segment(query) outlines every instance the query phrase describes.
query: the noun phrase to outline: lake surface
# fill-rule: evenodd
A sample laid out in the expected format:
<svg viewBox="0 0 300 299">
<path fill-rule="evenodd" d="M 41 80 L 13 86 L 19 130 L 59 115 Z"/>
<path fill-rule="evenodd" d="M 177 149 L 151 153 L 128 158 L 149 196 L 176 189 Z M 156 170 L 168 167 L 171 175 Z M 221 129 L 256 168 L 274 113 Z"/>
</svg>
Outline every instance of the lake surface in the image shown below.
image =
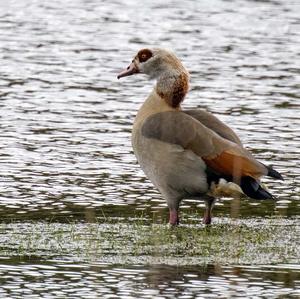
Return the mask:
<svg viewBox="0 0 300 299">
<path fill-rule="evenodd" d="M 88 234 L 91 227 L 98 224 L 100 233 L 115 236 L 127 246 L 130 242 L 130 235 L 123 236 L 117 223 L 124 224 L 132 236 L 135 232 L 134 222 L 141 226 L 166 225 L 168 213 L 165 202 L 140 169 L 133 154 L 130 141 L 131 128 L 137 110 L 154 85 L 142 75 L 116 80 L 117 73 L 128 65 L 137 51 L 144 47 L 163 47 L 171 49 L 179 56 L 191 74 L 191 88 L 184 104 L 185 108 L 206 108 L 234 128 L 244 143 L 262 163 L 274 166 L 284 177 L 286 181 L 280 182 L 267 178 L 263 181 L 277 198 L 275 202 L 262 202 L 229 198 L 220 199 L 215 207 L 213 225 L 220 227 L 229 223 L 241 224 L 259 231 L 263 219 L 271 219 L 271 225 L 287 231 L 279 236 L 286 248 L 300 244 L 300 154 L 300 2 L 295 0 L 235 1 L 218 0 L 192 1 L 136 1 L 58 0 L 48 1 L 28 0 L 18 1 L 9 0 L 0 2 L 0 163 L 1 167 L 0 190 L 0 241 L 0 298 L 300 298 L 300 255 L 298 249 L 289 254 L 257 260 L 224 262 L 213 259 L 213 248 L 209 260 L 190 261 L 186 256 L 168 257 L 152 260 L 141 255 L 130 259 L 109 248 L 101 254 L 84 256 L 79 238 L 65 238 L 64 232 L 82 231 L 82 235 Z M 202 230 L 201 220 L 204 202 L 186 201 L 182 203 L 183 227 Z M 39 244 L 37 236 L 50 239 L 49 243 Z M 63 238 L 57 241 L 59 231 Z M 287 238 L 292 231 L 292 239 Z"/>
</svg>

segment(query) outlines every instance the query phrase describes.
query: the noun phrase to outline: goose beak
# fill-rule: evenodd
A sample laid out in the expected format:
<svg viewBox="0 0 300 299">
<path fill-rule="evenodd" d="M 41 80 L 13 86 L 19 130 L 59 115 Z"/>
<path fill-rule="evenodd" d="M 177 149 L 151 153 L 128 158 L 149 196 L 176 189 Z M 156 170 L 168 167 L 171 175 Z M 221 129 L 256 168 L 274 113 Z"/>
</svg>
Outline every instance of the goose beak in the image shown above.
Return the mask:
<svg viewBox="0 0 300 299">
<path fill-rule="evenodd" d="M 127 68 L 127 69 L 124 70 L 119 73 L 117 77 L 119 79 L 123 77 L 129 76 L 139 72 L 139 71 L 135 64 L 134 63 L 133 61 Z"/>
</svg>

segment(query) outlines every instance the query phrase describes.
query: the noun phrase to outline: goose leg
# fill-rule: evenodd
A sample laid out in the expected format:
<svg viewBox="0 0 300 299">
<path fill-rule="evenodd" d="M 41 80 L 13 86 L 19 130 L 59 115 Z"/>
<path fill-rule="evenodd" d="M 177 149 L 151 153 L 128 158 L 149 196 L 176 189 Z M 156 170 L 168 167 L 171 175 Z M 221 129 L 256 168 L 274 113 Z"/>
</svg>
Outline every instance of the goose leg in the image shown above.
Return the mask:
<svg viewBox="0 0 300 299">
<path fill-rule="evenodd" d="M 179 213 L 178 209 L 170 208 L 169 211 L 169 224 L 173 226 L 178 225 L 179 223 Z"/>
<path fill-rule="evenodd" d="M 212 197 L 208 197 L 205 201 L 206 208 L 204 213 L 203 224 L 207 225 L 211 224 L 212 214 L 212 210 L 214 206 L 216 199 Z"/>
</svg>

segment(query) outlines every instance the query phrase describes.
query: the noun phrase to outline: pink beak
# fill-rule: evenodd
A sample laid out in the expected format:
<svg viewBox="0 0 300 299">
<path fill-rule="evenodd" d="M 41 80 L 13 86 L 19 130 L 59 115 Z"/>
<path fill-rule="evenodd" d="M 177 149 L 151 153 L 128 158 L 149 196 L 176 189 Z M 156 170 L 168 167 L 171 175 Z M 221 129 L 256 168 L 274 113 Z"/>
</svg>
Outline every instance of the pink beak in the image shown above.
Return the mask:
<svg viewBox="0 0 300 299">
<path fill-rule="evenodd" d="M 118 74 L 117 78 L 119 79 L 123 77 L 129 76 L 139 72 L 139 71 L 135 64 L 133 62 L 127 67 L 128 68 L 124 70 Z"/>
</svg>

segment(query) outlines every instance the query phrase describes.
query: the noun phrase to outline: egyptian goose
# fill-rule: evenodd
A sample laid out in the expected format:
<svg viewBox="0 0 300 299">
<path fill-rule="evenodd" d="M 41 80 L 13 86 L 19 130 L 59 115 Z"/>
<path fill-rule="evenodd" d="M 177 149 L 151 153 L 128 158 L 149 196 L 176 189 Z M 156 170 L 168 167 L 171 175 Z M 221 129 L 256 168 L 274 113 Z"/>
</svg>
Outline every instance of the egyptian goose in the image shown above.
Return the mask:
<svg viewBox="0 0 300 299">
<path fill-rule="evenodd" d="M 183 198 L 200 198 L 205 200 L 206 206 L 203 220 L 204 224 L 211 224 L 211 213 L 215 200 L 211 193 L 212 186 L 218 183 L 221 178 L 239 185 L 241 189 L 248 197 L 260 200 L 274 197 L 260 185 L 259 177 L 266 175 L 278 179 L 282 179 L 281 175 L 272 168 L 265 165 L 256 160 L 243 146 L 238 136 L 226 125 L 210 113 L 203 110 L 182 110 L 181 105 L 189 87 L 189 74 L 178 58 L 171 51 L 156 49 L 141 49 L 127 68 L 118 75 L 119 78 L 139 73 L 147 74 L 151 79 L 157 79 L 156 85 L 138 112 L 135 119 L 132 132 L 132 143 L 134 152 L 141 167 L 147 176 L 167 201 L 169 212 L 169 224 L 174 225 L 179 224 L 179 204 Z"/>
</svg>

